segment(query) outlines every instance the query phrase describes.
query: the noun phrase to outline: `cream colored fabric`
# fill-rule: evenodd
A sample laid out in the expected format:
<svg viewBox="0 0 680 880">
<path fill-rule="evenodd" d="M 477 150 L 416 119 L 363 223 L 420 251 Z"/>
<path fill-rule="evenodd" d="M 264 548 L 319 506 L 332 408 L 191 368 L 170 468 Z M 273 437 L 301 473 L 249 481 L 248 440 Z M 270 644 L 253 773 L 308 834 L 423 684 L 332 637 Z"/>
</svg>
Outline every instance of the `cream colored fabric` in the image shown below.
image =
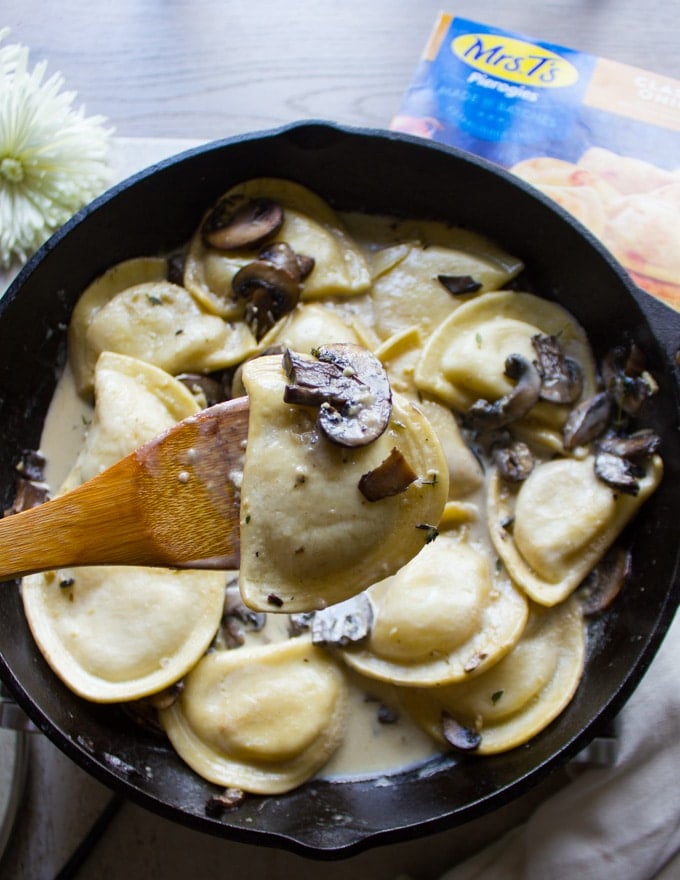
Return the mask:
<svg viewBox="0 0 680 880">
<path fill-rule="evenodd" d="M 615 767 L 589 769 L 542 804 L 527 822 L 469 860 L 447 871 L 440 880 L 606 880 L 673 880 L 680 877 L 680 692 L 677 685 L 680 666 L 680 617 L 677 617 L 644 679 L 620 715 L 619 752 Z"/>
</svg>

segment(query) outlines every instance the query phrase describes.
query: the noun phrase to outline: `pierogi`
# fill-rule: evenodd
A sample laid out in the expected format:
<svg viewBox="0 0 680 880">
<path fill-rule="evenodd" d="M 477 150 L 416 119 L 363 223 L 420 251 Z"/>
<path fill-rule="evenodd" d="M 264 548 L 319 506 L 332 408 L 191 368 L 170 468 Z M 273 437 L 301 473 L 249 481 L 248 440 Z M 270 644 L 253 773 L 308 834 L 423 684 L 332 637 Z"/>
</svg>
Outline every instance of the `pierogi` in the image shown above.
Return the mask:
<svg viewBox="0 0 680 880">
<path fill-rule="evenodd" d="M 296 787 L 320 769 L 338 748 L 343 738 L 348 698 L 345 680 L 333 660 L 307 638 L 301 637 L 284 643 L 210 653 L 201 659 L 186 678 L 179 700 L 160 714 L 161 722 L 178 754 L 203 777 L 219 785 L 264 794 L 278 794 Z"/>
<path fill-rule="evenodd" d="M 505 571 L 493 567 L 488 547 L 443 533 L 393 576 L 369 588 L 368 595 L 373 606 L 373 622 L 368 639 L 359 646 L 342 648 L 341 657 L 351 667 L 369 677 L 409 686 L 437 686 L 472 677 L 498 662 L 517 642 L 526 624 L 529 605 L 522 592 L 517 589 Z"/>
<path fill-rule="evenodd" d="M 494 470 L 490 479 L 488 498 L 488 520 L 491 539 L 508 572 L 533 600 L 543 605 L 553 605 L 566 599 L 601 559 L 628 522 L 659 484 L 662 474 L 662 464 L 659 455 L 652 458 L 640 480 L 637 495 L 618 492 L 597 479 L 592 455 L 582 459 L 572 458 L 556 459 L 540 463 L 516 492 Z"/>
<path fill-rule="evenodd" d="M 241 592 L 246 605 L 257 610 L 271 610 L 273 601 L 282 612 L 308 611 L 347 599 L 398 569 L 420 550 L 427 539 L 422 523 L 439 523 L 449 487 L 447 466 L 436 435 L 420 411 L 410 402 L 393 396 L 391 421 L 376 441 L 358 448 L 348 448 L 323 440 L 309 408 L 282 405 L 286 378 L 278 356 L 256 358 L 245 365 L 243 379 L 250 401 L 249 436 L 241 492 Z M 362 476 L 378 467 L 396 448 L 417 476 L 402 492 L 369 502 L 359 489 Z"/>
<path fill-rule="evenodd" d="M 439 688 L 404 690 L 403 702 L 410 714 L 442 743 L 452 740 L 456 742 L 462 728 L 473 741 L 477 754 L 491 754 L 517 747 L 527 742 L 559 715 L 571 699 L 581 678 L 585 654 L 585 639 L 580 608 L 575 599 L 551 609 L 534 608 L 524 633 L 512 650 L 489 670 L 474 678 Z M 455 728 L 451 734 L 449 724 Z"/>
<path fill-rule="evenodd" d="M 24 608 L 33 636 L 51 667 L 75 692 L 95 702 L 115 702 L 137 699 L 162 690 L 182 677 L 201 657 L 213 639 L 222 615 L 225 575 L 221 572 L 176 571 L 156 568 L 106 566 L 54 571 L 25 577 L 21 585 Z M 180 420 L 198 411 L 198 405 L 183 384 L 153 365 L 111 353 L 103 353 L 95 371 L 95 409 L 86 441 L 61 490 L 72 489 Z"/>
<path fill-rule="evenodd" d="M 582 326 L 561 305 L 522 289 L 523 261 L 482 236 L 435 221 L 342 213 L 298 182 L 260 177 L 234 185 L 205 212 L 195 233 L 180 253 L 124 261 L 93 281 L 76 305 L 69 331 L 69 363 L 43 433 L 48 463 L 58 458 L 55 444 L 72 436 L 68 473 L 47 479 L 62 492 L 79 484 L 207 403 L 246 394 L 251 398 L 244 470 L 229 477 L 240 487 L 241 568 L 233 572 L 94 567 L 24 578 L 23 605 L 37 643 L 59 678 L 87 700 L 151 706 L 174 749 L 198 775 L 231 791 L 278 795 L 314 776 L 389 774 L 450 749 L 484 755 L 530 743 L 569 703 L 583 673 L 587 630 L 579 589 L 661 480 L 663 468 L 656 437 L 638 429 L 657 389 L 639 356 L 613 340 L 614 354 L 598 363 Z M 345 391 L 360 379 L 349 356 L 363 359 L 382 390 Z M 83 428 L 68 397 L 69 376 L 92 420 Z M 310 369 L 332 374 L 328 390 L 306 381 Z M 399 745 L 399 758 L 374 757 L 384 741 Z M 540 168 L 560 185 L 564 168 Z M 74 431 L 63 431 L 63 412 L 73 413 Z"/>
</svg>

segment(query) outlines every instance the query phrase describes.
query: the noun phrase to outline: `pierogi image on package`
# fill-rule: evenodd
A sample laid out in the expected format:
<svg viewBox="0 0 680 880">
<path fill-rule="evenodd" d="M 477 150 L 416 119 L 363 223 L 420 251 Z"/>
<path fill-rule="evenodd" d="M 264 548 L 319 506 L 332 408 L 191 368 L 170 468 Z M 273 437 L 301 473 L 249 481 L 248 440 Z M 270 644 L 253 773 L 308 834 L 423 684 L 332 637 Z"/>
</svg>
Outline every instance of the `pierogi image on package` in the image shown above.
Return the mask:
<svg viewBox="0 0 680 880">
<path fill-rule="evenodd" d="M 678 218 L 680 214 L 680 171 L 671 171 L 639 158 L 621 155 L 608 149 L 593 146 L 584 152 L 575 163 L 543 156 L 523 160 L 511 168 L 515 174 L 538 188 L 575 216 L 599 238 L 628 270 L 639 285 L 676 308 L 680 308 L 680 249 Z"/>
<path fill-rule="evenodd" d="M 569 706 L 587 661 L 588 614 L 604 614 L 617 592 L 622 603 L 631 560 L 620 534 L 663 477 L 658 439 L 643 422 L 658 390 L 636 345 L 618 339 L 598 361 L 583 328 L 562 306 L 524 287 L 523 261 L 476 232 L 433 221 L 336 211 L 323 197 L 292 181 L 263 177 L 236 184 L 206 209 L 192 238 L 179 253 L 125 259 L 92 281 L 76 305 L 69 331 L 69 359 L 46 420 L 41 450 L 47 460 L 46 479 L 56 493 L 79 485 L 176 422 L 224 399 L 249 396 L 249 424 L 242 469 L 230 477 L 240 488 L 241 565 L 235 572 L 97 566 L 25 577 L 21 586 L 25 612 L 36 643 L 56 675 L 85 700 L 119 704 L 136 724 L 150 724 L 197 774 L 240 797 L 287 792 L 314 777 L 346 778 L 386 776 L 453 750 L 479 756 L 527 744 Z"/>
</svg>

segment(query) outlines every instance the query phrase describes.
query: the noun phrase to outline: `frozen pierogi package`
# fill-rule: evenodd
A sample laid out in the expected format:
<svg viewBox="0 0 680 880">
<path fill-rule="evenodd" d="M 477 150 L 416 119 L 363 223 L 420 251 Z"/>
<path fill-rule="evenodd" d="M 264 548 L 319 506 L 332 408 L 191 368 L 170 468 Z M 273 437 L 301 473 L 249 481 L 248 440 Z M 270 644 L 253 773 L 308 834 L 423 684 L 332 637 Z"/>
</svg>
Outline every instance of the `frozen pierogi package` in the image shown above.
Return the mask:
<svg viewBox="0 0 680 880">
<path fill-rule="evenodd" d="M 680 81 L 441 12 L 391 128 L 457 146 L 498 163 L 547 194 L 579 220 L 607 246 L 640 287 L 678 310 L 680 305 Z"/>
</svg>

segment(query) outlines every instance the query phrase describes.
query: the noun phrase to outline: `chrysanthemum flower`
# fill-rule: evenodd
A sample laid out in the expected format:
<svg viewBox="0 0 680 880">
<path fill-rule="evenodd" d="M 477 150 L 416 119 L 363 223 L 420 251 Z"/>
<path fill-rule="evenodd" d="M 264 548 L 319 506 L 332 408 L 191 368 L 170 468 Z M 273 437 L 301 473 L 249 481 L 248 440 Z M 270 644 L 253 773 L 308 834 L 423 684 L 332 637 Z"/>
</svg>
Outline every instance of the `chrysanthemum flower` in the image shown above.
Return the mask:
<svg viewBox="0 0 680 880">
<path fill-rule="evenodd" d="M 46 62 L 38 63 L 31 72 L 28 68 L 28 49 L 20 45 L 0 46 L 0 266 L 7 268 L 13 261 L 24 261 L 60 226 L 80 208 L 103 190 L 109 181 L 108 159 L 111 130 L 105 127 L 106 120 L 102 116 L 85 117 L 83 108 L 74 109 L 72 105 L 77 93 L 61 91 L 65 80 L 58 72 L 45 79 Z M 10 32 L 0 28 L 0 43 Z"/>
</svg>

